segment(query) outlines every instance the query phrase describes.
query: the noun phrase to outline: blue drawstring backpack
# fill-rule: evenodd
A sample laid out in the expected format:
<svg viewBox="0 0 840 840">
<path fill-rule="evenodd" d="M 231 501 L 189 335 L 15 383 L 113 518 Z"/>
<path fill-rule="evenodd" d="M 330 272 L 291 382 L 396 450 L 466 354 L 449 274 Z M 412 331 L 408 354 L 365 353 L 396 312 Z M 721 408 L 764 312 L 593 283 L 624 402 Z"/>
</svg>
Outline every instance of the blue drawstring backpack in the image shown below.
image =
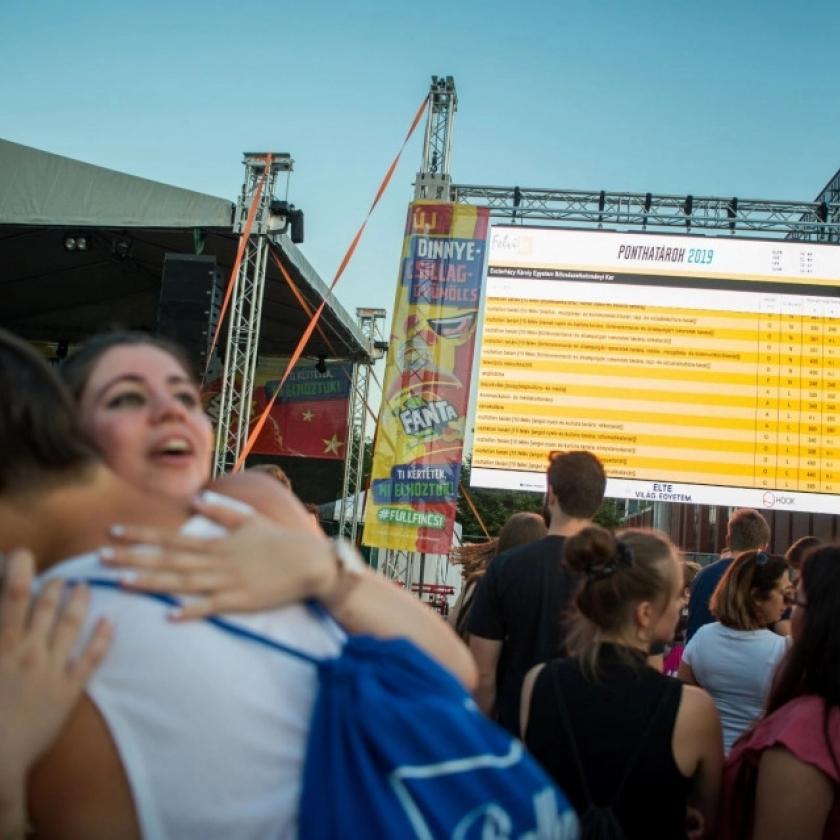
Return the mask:
<svg viewBox="0 0 840 840">
<path fill-rule="evenodd" d="M 351 837 L 470 840 L 578 840 L 578 819 L 565 797 L 517 739 L 485 717 L 456 678 L 407 639 L 384 640 L 362 635 L 348 635 L 338 656 L 321 660 L 217 616 L 205 620 L 222 630 L 310 663 L 319 673 L 319 688 L 313 711 L 304 766 L 299 814 L 299 836 L 305 840 Z M 88 580 L 89 585 L 115 587 L 114 581 Z M 320 607 L 313 606 L 323 621 L 337 628 Z M 180 603 L 165 595 L 150 595 L 169 604 Z"/>
<path fill-rule="evenodd" d="M 406 639 L 381 640 L 366 636 L 350 636 L 338 657 L 318 663 L 320 686 L 313 715 L 306 758 L 300 812 L 300 836 L 306 838 L 334 838 L 355 834 L 379 838 L 450 838 L 483 840 L 507 838 L 550 838 L 568 840 L 578 837 L 577 819 L 568 802 L 518 740 L 483 716 L 461 684 L 447 671 Z"/>
</svg>

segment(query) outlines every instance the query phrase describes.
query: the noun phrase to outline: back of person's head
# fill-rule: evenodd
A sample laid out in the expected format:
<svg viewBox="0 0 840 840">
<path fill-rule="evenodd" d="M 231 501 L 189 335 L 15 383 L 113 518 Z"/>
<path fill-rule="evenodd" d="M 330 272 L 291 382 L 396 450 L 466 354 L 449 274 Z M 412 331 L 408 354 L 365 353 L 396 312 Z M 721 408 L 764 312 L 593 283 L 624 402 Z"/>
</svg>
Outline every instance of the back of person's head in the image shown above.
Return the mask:
<svg viewBox="0 0 840 840">
<path fill-rule="evenodd" d="M 0 453 L 0 493 L 24 493 L 37 490 L 87 468 L 97 461 L 93 451 L 85 442 L 76 419 L 76 411 L 68 394 L 54 370 L 28 344 L 0 328 Z"/>
<path fill-rule="evenodd" d="M 787 570 L 787 565 L 783 556 L 770 555 L 762 551 L 747 551 L 740 554 L 731 562 L 712 595 L 709 604 L 711 612 L 722 625 L 738 630 L 755 630 L 766 626 L 760 603 L 767 600 Z"/>
<path fill-rule="evenodd" d="M 193 364 L 182 347 L 168 339 L 140 331 L 115 330 L 98 334 L 86 340 L 63 361 L 60 369 L 61 375 L 75 401 L 80 401 L 92 372 L 104 354 L 115 347 L 149 346 L 154 347 L 172 356 L 179 364 L 187 375 L 197 384 L 196 372 Z"/>
<path fill-rule="evenodd" d="M 275 464 L 258 464 L 248 468 L 248 471 L 252 471 L 261 472 L 266 474 L 273 478 L 281 484 L 291 490 L 293 485 L 284 470 Z M 317 505 L 315 511 L 317 514 Z"/>
<path fill-rule="evenodd" d="M 785 554 L 785 559 L 789 567 L 798 573 L 801 568 L 803 561 L 812 549 L 823 544 L 823 541 L 817 537 L 809 535 L 800 538 L 791 545 Z"/>
<path fill-rule="evenodd" d="M 499 532 L 498 541 L 496 552 L 501 553 L 509 549 L 536 541 L 546 536 L 547 530 L 544 519 L 541 515 L 531 512 L 519 512 L 511 515 L 506 521 Z"/>
<path fill-rule="evenodd" d="M 683 584 L 686 589 L 690 587 L 696 577 L 702 569 L 701 563 L 694 561 L 683 559 L 682 563 L 683 577 Z"/>
<path fill-rule="evenodd" d="M 728 538 L 728 545 L 733 555 L 752 550 L 764 550 L 770 543 L 770 528 L 765 518 L 757 510 L 745 508 L 735 509 L 729 520 L 727 532 Z"/>
<path fill-rule="evenodd" d="M 638 641 L 644 633 L 650 633 L 652 627 L 640 627 L 639 606 L 646 603 L 650 605 L 654 620 L 663 614 L 682 589 L 682 575 L 677 559 L 677 550 L 665 534 L 658 531 L 641 529 L 627 529 L 615 535 L 598 526 L 591 526 L 566 539 L 564 558 L 568 567 L 581 575 L 572 621 L 567 639 L 567 651 L 580 659 L 591 673 L 596 671 L 600 646 L 605 638 Z M 678 610 L 674 610 L 673 625 L 663 634 L 666 639 L 671 637 L 678 618 Z"/>
<path fill-rule="evenodd" d="M 591 519 L 598 510 L 603 500 L 606 484 L 606 476 L 602 463 L 595 455 L 587 451 L 574 451 L 556 454 L 551 460 L 547 473 L 547 483 L 564 514 L 575 519 Z"/>
<path fill-rule="evenodd" d="M 803 564 L 792 621 L 793 643 L 777 672 L 767 703 L 767 714 L 772 713 L 798 696 L 813 695 L 824 699 L 826 706 L 823 722 L 826 739 L 839 772 L 840 768 L 832 739 L 828 737 L 828 714 L 832 707 L 840 707 L 840 588 L 840 544 L 819 546 L 808 554 Z"/>
</svg>

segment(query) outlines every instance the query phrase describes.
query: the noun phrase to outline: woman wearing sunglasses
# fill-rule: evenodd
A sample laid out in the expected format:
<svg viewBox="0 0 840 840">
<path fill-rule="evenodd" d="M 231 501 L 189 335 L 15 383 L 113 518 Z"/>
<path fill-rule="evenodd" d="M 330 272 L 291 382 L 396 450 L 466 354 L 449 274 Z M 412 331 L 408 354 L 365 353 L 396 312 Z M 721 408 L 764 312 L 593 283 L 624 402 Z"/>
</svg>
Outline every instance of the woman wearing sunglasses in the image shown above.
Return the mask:
<svg viewBox="0 0 840 840">
<path fill-rule="evenodd" d="M 717 622 L 702 626 L 686 646 L 678 674 L 685 683 L 702 686 L 712 696 L 721 718 L 726 753 L 738 737 L 762 714 L 773 673 L 786 648 L 786 639 L 767 628 L 780 620 L 785 608 L 784 596 L 791 588 L 788 567 L 783 557 L 754 551 L 741 553 L 729 567 L 712 595 L 709 606 Z"/>
<path fill-rule="evenodd" d="M 805 558 L 795 594 L 788 599 L 792 606 L 792 644 L 775 677 L 764 718 L 734 746 L 724 771 L 722 837 L 726 840 L 796 838 L 800 840 L 823 840 L 840 837 L 840 624 L 840 545 L 818 547 Z"/>
</svg>

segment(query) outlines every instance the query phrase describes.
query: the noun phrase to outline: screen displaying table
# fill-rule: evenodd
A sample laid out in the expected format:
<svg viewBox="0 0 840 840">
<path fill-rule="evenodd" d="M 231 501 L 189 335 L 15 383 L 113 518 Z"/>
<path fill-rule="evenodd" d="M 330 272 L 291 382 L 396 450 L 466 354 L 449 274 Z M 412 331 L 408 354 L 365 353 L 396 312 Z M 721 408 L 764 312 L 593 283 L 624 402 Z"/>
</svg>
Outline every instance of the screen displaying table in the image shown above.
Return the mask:
<svg viewBox="0 0 840 840">
<path fill-rule="evenodd" d="M 543 490 L 549 453 L 587 448 L 599 455 L 608 471 L 608 495 L 615 497 L 840 513 L 840 416 L 838 401 L 840 368 L 840 247 L 797 242 L 577 231 L 519 227 L 494 227 L 488 259 L 471 481 L 476 486 Z"/>
</svg>

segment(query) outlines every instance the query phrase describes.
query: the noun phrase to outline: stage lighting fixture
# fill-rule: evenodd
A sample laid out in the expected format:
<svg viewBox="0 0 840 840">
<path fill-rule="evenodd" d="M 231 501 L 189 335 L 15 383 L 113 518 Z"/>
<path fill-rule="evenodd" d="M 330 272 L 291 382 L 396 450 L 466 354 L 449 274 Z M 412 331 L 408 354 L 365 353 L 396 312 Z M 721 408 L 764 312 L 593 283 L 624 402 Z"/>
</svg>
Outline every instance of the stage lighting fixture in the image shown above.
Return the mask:
<svg viewBox="0 0 840 840">
<path fill-rule="evenodd" d="M 86 251 L 90 249 L 91 245 L 90 237 L 87 234 L 75 233 L 65 235 L 63 244 L 66 251 Z"/>
<path fill-rule="evenodd" d="M 319 354 L 318 360 L 315 366 L 316 371 L 321 374 L 325 374 L 327 372 L 327 368 L 325 356 Z"/>
<path fill-rule="evenodd" d="M 133 242 L 132 238 L 126 235 L 117 235 L 112 242 L 112 252 L 119 260 L 124 260 L 130 255 Z"/>
</svg>

